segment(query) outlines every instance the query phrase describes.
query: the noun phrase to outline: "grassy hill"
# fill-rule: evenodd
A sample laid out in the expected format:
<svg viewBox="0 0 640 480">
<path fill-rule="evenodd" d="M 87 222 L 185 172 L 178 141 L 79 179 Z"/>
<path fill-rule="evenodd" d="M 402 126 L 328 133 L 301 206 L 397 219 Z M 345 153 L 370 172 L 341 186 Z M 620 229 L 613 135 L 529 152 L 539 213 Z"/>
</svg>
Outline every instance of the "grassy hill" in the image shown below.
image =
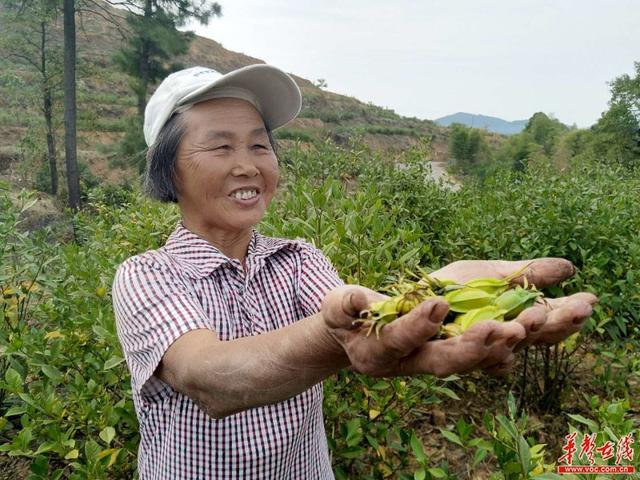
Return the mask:
<svg viewBox="0 0 640 480">
<path fill-rule="evenodd" d="M 128 84 L 128 77 L 117 69 L 112 60 L 114 54 L 122 44 L 126 28 L 125 11 L 114 9 L 105 4 L 103 8 L 115 17 L 113 23 L 96 14 L 84 13 L 78 14 L 78 155 L 81 162 L 87 165 L 90 172 L 102 179 L 116 183 L 132 179 L 135 174 L 133 169 L 109 157 L 109 153 L 122 137 L 127 128 L 127 119 L 135 114 L 135 98 Z M 347 144 L 351 138 L 357 137 L 370 147 L 379 150 L 401 150 L 418 144 L 426 138 L 431 140 L 432 158 L 444 160 L 446 156 L 446 129 L 430 121 L 403 117 L 390 110 L 318 88 L 309 81 L 293 74 L 303 93 L 303 108 L 298 118 L 276 132 L 283 148 L 293 140 L 305 142 L 323 141 L 328 138 L 339 144 Z M 38 81 L 26 63 L 7 56 L 7 52 L 0 52 L 0 106 L 0 175 L 10 178 L 13 182 L 27 186 L 43 161 L 38 157 L 45 144 L 41 117 L 36 100 L 24 98 L 21 94 L 20 84 Z M 213 40 L 196 36 L 187 55 L 178 59 L 184 66 L 205 65 L 226 72 L 246 65 L 265 62 L 259 59 L 225 49 L 221 44 Z M 62 100 L 57 104 L 59 157 L 63 158 Z M 61 17 L 54 41 L 61 45 Z"/>
</svg>

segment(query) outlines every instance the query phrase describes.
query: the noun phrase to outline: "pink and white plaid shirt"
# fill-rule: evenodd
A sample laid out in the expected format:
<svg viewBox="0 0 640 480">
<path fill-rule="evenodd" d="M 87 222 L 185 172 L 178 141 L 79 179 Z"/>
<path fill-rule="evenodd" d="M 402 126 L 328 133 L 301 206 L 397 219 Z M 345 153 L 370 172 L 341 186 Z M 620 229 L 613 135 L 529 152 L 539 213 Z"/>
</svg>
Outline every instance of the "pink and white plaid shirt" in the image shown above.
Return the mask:
<svg viewBox="0 0 640 480">
<path fill-rule="evenodd" d="M 139 448 L 138 467 L 141 480 L 282 479 L 333 479 L 322 415 L 322 383 L 294 397 L 276 404 L 250 409 L 218 420 L 209 417 L 188 397 L 177 392 L 153 375 L 168 347 L 182 334 L 195 329 L 211 329 L 223 341 L 259 334 L 284 327 L 319 311 L 322 299 L 329 290 L 343 283 L 334 268 L 321 251 L 304 241 L 269 238 L 254 231 L 249 245 L 245 273 L 238 259 L 229 259 L 212 245 L 179 224 L 163 247 L 129 258 L 118 268 L 113 285 L 113 299 L 118 333 L 130 371 L 134 402 L 140 425 L 141 440 Z"/>
</svg>

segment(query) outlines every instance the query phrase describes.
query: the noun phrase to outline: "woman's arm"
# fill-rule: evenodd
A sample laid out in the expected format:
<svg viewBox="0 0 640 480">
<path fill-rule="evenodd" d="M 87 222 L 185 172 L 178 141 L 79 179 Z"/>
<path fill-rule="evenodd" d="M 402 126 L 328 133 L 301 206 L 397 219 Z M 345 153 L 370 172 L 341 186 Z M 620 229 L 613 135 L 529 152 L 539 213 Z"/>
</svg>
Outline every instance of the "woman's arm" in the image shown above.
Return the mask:
<svg viewBox="0 0 640 480">
<path fill-rule="evenodd" d="M 360 311 L 384 296 L 360 286 L 342 286 L 331 291 L 325 298 L 320 312 L 284 328 L 264 334 L 225 342 L 219 341 L 212 331 L 201 329 L 186 333 L 173 343 L 165 353 L 156 375 L 176 390 L 192 398 L 210 417 L 219 418 L 250 408 L 282 401 L 298 394 L 344 367 L 351 365 L 355 370 L 374 376 L 393 376 L 426 373 L 443 376 L 482 368 L 499 374 L 512 363 L 514 349 L 526 343 L 554 343 L 579 330 L 591 313 L 591 306 L 597 299 L 591 294 L 580 294 L 555 301 L 551 310 L 538 306 L 527 309 L 513 322 L 484 321 L 475 325 L 460 336 L 444 340 L 427 341 L 437 333 L 449 307 L 441 298 L 427 300 L 407 314 L 384 327 L 379 338 L 366 335 L 367 326 L 352 324 Z M 458 274 L 474 277 L 487 276 L 497 268 L 496 276 L 507 275 L 521 267 L 518 262 L 506 263 L 479 262 L 465 265 Z M 555 280 L 558 269 L 573 273 L 564 263 L 546 259 L 527 270 L 527 277 L 539 284 L 548 284 L 547 275 Z"/>
<path fill-rule="evenodd" d="M 322 315 L 318 313 L 286 327 L 260 335 L 240 338 L 232 341 L 220 341 L 211 330 L 199 329 L 184 334 L 173 343 L 166 352 L 156 373 L 159 378 L 176 390 L 190 397 L 212 418 L 221 418 L 246 409 L 278 402 L 297 395 L 349 364 L 348 357 L 338 343 L 330 336 Z"/>
<path fill-rule="evenodd" d="M 440 376 L 508 363 L 513 355 L 512 348 L 526 336 L 523 326 L 516 322 L 485 322 L 479 327 L 469 329 L 464 335 L 446 340 L 428 341 L 437 333 L 448 310 L 448 304 L 440 298 L 427 300 L 407 314 L 386 326 L 379 337 L 366 335 L 367 326 L 352 324 L 359 312 L 383 296 L 361 286 L 342 286 L 330 291 L 322 303 L 321 312 L 278 330 L 255 336 L 224 342 L 218 340 L 213 332 L 203 329 L 191 331 L 178 338 L 167 350 L 155 375 L 178 391 L 190 397 L 211 417 L 220 418 L 251 408 L 285 400 L 302 392 L 342 368 L 350 365 L 359 372 L 378 377 L 429 373 Z"/>
</svg>

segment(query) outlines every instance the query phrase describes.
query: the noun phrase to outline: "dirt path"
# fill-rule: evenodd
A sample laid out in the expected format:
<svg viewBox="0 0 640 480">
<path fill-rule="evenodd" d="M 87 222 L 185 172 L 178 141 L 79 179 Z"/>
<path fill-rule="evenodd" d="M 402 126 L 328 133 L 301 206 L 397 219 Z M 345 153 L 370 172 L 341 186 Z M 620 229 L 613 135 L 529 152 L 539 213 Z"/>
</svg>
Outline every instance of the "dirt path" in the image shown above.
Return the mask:
<svg viewBox="0 0 640 480">
<path fill-rule="evenodd" d="M 430 178 L 436 181 L 442 180 L 444 184 L 448 186 L 455 191 L 461 188 L 461 184 L 447 173 L 445 166 L 445 162 L 437 161 L 430 161 L 431 171 Z"/>
</svg>

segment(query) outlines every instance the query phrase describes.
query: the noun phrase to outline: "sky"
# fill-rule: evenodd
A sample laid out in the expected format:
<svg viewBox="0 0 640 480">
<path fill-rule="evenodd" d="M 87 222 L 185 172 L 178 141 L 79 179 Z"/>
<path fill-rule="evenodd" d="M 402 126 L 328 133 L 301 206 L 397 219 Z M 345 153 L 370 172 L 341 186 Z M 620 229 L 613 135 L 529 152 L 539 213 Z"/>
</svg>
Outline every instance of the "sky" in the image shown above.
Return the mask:
<svg viewBox="0 0 640 480">
<path fill-rule="evenodd" d="M 219 0 L 224 16 L 212 19 L 208 26 L 189 25 L 197 34 L 219 41 L 225 48 L 252 56 L 309 80 L 325 79 L 329 90 L 394 110 L 401 115 L 431 120 L 460 111 L 494 116 L 509 120 L 526 119 L 538 111 L 551 114 L 566 124 L 587 127 L 596 122 L 607 106 L 610 95 L 608 83 L 618 75 L 634 72 L 633 61 L 640 61 L 640 0 L 386 0 L 314 0 Z"/>
</svg>

